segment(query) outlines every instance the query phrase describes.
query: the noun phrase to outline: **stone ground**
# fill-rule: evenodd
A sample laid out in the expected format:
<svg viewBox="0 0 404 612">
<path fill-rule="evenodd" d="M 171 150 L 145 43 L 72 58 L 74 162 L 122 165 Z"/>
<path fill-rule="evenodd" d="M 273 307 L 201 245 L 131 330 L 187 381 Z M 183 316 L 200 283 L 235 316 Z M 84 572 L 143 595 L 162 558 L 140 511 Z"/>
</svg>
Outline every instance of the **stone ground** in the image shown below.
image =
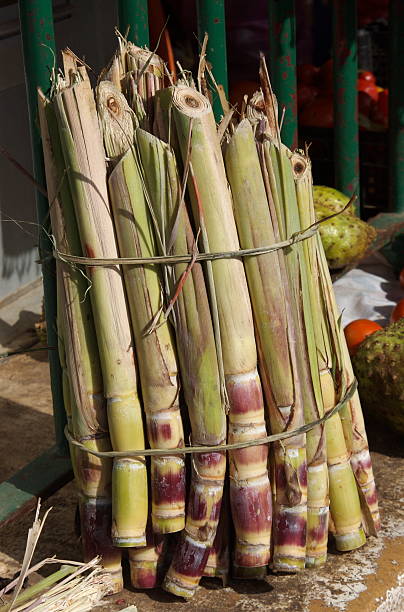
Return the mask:
<svg viewBox="0 0 404 612">
<path fill-rule="evenodd" d="M 120 595 L 111 598 L 96 610 L 111 611 L 120 610 L 131 604 L 136 604 L 140 612 L 171 610 L 175 612 L 201 611 L 220 612 L 228 610 L 243 612 L 258 610 L 305 612 L 325 612 L 332 610 L 351 612 L 402 612 L 404 608 L 404 448 L 399 437 L 369 423 L 368 429 L 381 507 L 383 530 L 379 538 L 371 538 L 361 550 L 343 555 L 332 551 L 324 568 L 315 572 L 307 570 L 297 575 L 279 576 L 269 575 L 266 582 L 232 582 L 225 589 L 216 581 L 205 581 L 191 602 L 184 603 L 159 590 L 143 593 L 126 590 Z M 47 359 L 45 352 L 34 352 L 0 360 L 0 479 L 6 479 L 53 443 L 53 428 Z M 74 519 L 76 505 L 74 483 L 69 483 L 44 503 L 42 508 L 53 507 L 39 542 L 33 562 L 55 555 L 63 559 L 80 560 L 80 545 L 74 530 Z M 11 577 L 19 568 L 23 555 L 27 532 L 32 523 L 34 513 L 30 512 L 10 523 L 0 531 L 0 577 Z"/>
</svg>

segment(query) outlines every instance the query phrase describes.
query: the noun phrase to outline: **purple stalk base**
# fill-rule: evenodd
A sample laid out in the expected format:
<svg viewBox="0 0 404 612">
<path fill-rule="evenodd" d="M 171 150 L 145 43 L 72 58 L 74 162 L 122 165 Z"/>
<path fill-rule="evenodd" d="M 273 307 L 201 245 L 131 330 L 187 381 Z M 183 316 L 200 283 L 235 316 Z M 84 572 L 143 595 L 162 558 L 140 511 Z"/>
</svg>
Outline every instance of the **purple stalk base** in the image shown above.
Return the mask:
<svg viewBox="0 0 404 612">
<path fill-rule="evenodd" d="M 237 533 L 241 533 L 246 535 L 251 534 L 254 541 L 259 533 L 268 533 L 269 540 L 272 520 L 272 498 L 269 486 L 269 481 L 252 487 L 247 487 L 238 485 L 231 481 L 230 490 L 230 495 L 233 520 Z M 248 537 L 243 536 L 243 540 L 249 541 Z"/>
<path fill-rule="evenodd" d="M 373 473 L 371 458 L 368 451 L 363 451 L 359 453 L 352 453 L 350 461 L 358 486 L 363 495 L 363 501 L 362 506 L 366 505 L 368 512 L 372 516 L 369 518 L 365 516 L 365 529 L 368 534 L 375 535 L 381 528 L 381 522 L 378 504 L 378 497 L 375 483 Z"/>
<path fill-rule="evenodd" d="M 215 538 L 212 546 L 210 550 L 208 559 L 203 576 L 208 577 L 216 577 L 222 579 L 223 586 L 227 585 L 230 565 L 229 552 L 229 502 L 227 493 L 224 493 L 218 526 Z"/>
<path fill-rule="evenodd" d="M 116 568 L 121 565 L 121 551 L 112 545 L 111 533 L 112 515 L 112 505 L 110 500 L 104 499 L 82 498 L 79 503 L 81 526 L 81 535 L 84 561 L 86 562 L 98 555 L 102 555 L 103 566 L 106 568 Z"/>
<path fill-rule="evenodd" d="M 269 562 L 270 558 L 270 553 L 267 546 L 261 546 L 259 545 L 251 546 L 244 544 L 237 543 L 234 552 L 234 564 L 240 568 L 244 567 L 249 568 L 266 566 Z"/>
<path fill-rule="evenodd" d="M 297 512 L 291 512 L 289 508 L 280 507 L 275 507 L 274 526 L 274 545 L 280 547 L 291 547 L 299 549 L 305 549 L 306 541 L 306 518 Z"/>
<path fill-rule="evenodd" d="M 289 508 L 275 504 L 274 520 L 273 527 L 274 546 L 273 569 L 276 571 L 296 571 L 304 568 L 306 555 L 306 532 L 307 526 L 306 507 L 300 509 L 295 507 Z"/>
<path fill-rule="evenodd" d="M 152 562 L 144 563 L 142 567 L 138 567 L 132 562 L 130 562 L 130 568 L 131 584 L 134 588 L 139 589 L 151 589 L 157 587 L 159 583 L 157 566 L 157 562 Z"/>
<path fill-rule="evenodd" d="M 146 589 L 155 588 L 161 581 L 161 568 L 164 561 L 165 547 L 165 536 L 153 533 L 150 517 L 146 529 L 146 547 L 136 548 L 129 549 L 129 558 L 131 581 L 133 587 L 139 589 Z"/>
<path fill-rule="evenodd" d="M 328 532 L 328 519 L 329 513 L 325 512 L 321 514 L 315 514 L 316 525 L 308 528 L 307 533 L 307 538 L 308 542 L 313 542 L 314 547 L 318 547 L 319 544 L 324 542 L 326 543 L 325 548 L 327 548 Z"/>
<path fill-rule="evenodd" d="M 165 465 L 160 471 L 158 460 L 152 460 L 152 482 L 153 502 L 157 505 L 163 504 L 180 506 L 185 504 L 185 488 L 186 484 L 185 473 L 185 468 L 178 465 L 181 468 L 176 471 L 168 471 Z"/>
<path fill-rule="evenodd" d="M 173 559 L 172 566 L 175 572 L 189 578 L 198 578 L 202 575 L 209 553 L 209 547 L 193 540 L 189 537 L 185 536 L 182 541 L 176 552 Z"/>
<path fill-rule="evenodd" d="M 198 483 L 191 483 L 189 497 L 189 501 L 187 509 L 187 520 L 198 522 L 208 521 L 217 524 L 219 519 L 221 504 L 221 498 L 211 504 L 211 506 L 208 505 L 208 501 L 205 493 L 206 491 L 204 487 Z"/>
<path fill-rule="evenodd" d="M 170 592 L 183 597 L 188 598 L 192 597 L 199 583 L 204 571 L 209 555 L 210 547 L 201 542 L 197 542 L 187 535 L 184 534 L 178 547 L 175 552 L 173 560 L 164 581 L 164 588 Z"/>
</svg>

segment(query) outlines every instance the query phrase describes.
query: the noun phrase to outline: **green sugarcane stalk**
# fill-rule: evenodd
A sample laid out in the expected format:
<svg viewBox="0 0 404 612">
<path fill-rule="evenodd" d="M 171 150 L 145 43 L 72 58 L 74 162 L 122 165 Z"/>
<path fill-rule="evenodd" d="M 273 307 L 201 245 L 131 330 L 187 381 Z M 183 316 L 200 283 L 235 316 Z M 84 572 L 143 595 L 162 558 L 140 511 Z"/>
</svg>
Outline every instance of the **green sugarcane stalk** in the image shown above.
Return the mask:
<svg viewBox="0 0 404 612">
<path fill-rule="evenodd" d="M 226 437 L 226 420 L 220 390 L 220 383 L 213 327 L 201 264 L 195 263 L 191 268 L 186 264 L 176 264 L 166 270 L 167 294 L 176 297 L 172 309 L 184 394 L 191 423 L 192 443 L 201 445 L 224 444 Z M 164 582 L 164 588 L 177 595 L 188 598 L 192 597 L 203 574 L 217 528 L 226 466 L 225 453 L 215 452 L 193 456 L 191 484 L 185 529 Z M 140 129 L 137 132 L 137 141 L 143 168 L 148 170 L 144 174 L 146 186 L 161 235 L 161 254 L 177 254 L 192 253 L 195 245 L 194 239 L 186 209 L 183 205 L 175 158 L 170 147 L 154 136 Z"/>
<path fill-rule="evenodd" d="M 289 403 L 283 409 L 284 427 L 293 428 L 303 425 L 308 414 L 317 415 L 313 386 L 309 364 L 306 340 L 303 334 L 303 314 L 302 273 L 300 265 L 299 252 L 300 244 L 296 244 L 285 250 L 280 260 L 285 287 L 290 287 L 285 301 L 288 313 L 288 333 L 294 333 L 289 339 L 290 344 L 296 348 L 291 351 L 291 365 L 294 375 L 296 390 L 296 405 Z M 276 220 L 274 224 L 275 240 L 282 240 L 294 234 L 300 227 L 294 191 L 294 183 L 289 160 L 286 154 L 286 148 L 280 142 L 277 146 L 268 136 L 263 143 L 261 152 L 262 170 L 267 189 L 268 203 L 272 219 Z M 300 540 L 293 550 L 283 552 L 280 544 L 280 557 L 274 556 L 274 568 L 281 570 L 284 565 L 296 570 L 304 568 L 306 561 L 307 499 L 307 463 L 306 436 L 299 436 L 290 451 L 292 456 L 297 452 L 297 457 L 291 460 L 291 464 L 299 475 L 299 485 L 300 495 L 296 499 L 289 491 L 293 492 L 293 470 L 289 487 L 276 487 L 276 513 L 278 518 L 274 535 L 275 547 L 278 536 L 282 541 L 281 529 L 285 523 L 284 514 L 292 516 L 299 526 Z M 282 449 L 275 449 L 275 460 L 285 462 Z M 289 420 L 293 414 L 293 423 Z"/>
<path fill-rule="evenodd" d="M 201 228 L 202 244 L 204 252 L 234 250 L 240 249 L 221 151 L 212 109 L 207 99 L 191 87 L 174 87 L 173 92 L 172 109 L 184 166 L 189 168 L 188 188 L 192 204 L 195 226 Z M 266 433 L 263 398 L 260 378 L 257 369 L 257 355 L 250 298 L 242 260 L 234 259 L 211 261 L 212 275 L 220 329 L 225 382 L 229 405 L 229 429 L 228 440 L 232 442 L 263 437 Z M 245 567 L 251 576 L 251 568 L 264 568 L 269 561 L 272 510 L 270 486 L 267 471 L 267 448 L 252 447 L 245 451 L 229 452 L 230 474 L 230 494 L 232 513 L 238 540 L 235 562 L 239 576 Z"/>
<path fill-rule="evenodd" d="M 333 520 L 337 549 L 344 550 L 359 548 L 366 540 L 360 524 L 360 511 L 358 498 L 343 434 L 340 415 L 335 415 L 325 422 L 326 445 L 329 479 L 330 509 Z M 319 377 L 323 408 L 326 412 L 331 410 L 337 400 L 334 380 L 338 380 L 341 370 L 334 367 L 334 378 L 332 374 L 332 355 L 338 356 L 338 350 L 332 348 L 328 334 L 327 325 L 323 319 L 330 316 L 329 306 L 321 295 L 321 274 L 318 261 L 318 236 L 303 243 L 303 255 L 311 272 L 309 279 L 309 298 L 312 314 L 311 320 L 306 319 L 306 328 L 311 330 L 316 345 L 311 349 L 317 354 L 317 377 Z M 314 204 L 312 194 L 312 181 L 309 161 L 301 154 L 294 153 L 290 158 L 295 177 L 296 193 L 301 221 L 301 225 L 306 227 L 315 221 Z M 313 378 L 316 377 L 315 363 L 311 361 Z M 322 517 L 313 515 L 312 519 L 316 522 Z M 318 399 L 318 385 L 316 389 Z"/>
<path fill-rule="evenodd" d="M 86 73 L 82 70 L 76 73 L 74 84 L 63 88 L 55 95 L 53 103 L 57 117 L 59 133 L 83 251 L 88 257 L 102 256 L 117 257 L 114 230 L 109 209 L 104 156 L 93 94 Z M 91 280 L 90 298 L 92 305 L 107 406 L 109 428 L 112 445 L 115 450 L 127 450 L 144 447 L 143 428 L 140 403 L 137 393 L 136 374 L 128 316 L 120 270 L 116 265 L 99 268 L 87 267 L 87 275 Z M 112 492 L 113 508 L 113 541 L 118 546 L 144 545 L 147 514 L 147 479 L 145 461 L 140 459 L 115 459 L 113 466 L 113 488 Z"/>
<path fill-rule="evenodd" d="M 294 421 L 287 423 L 292 407 L 299 423 L 302 409 L 301 392 L 296 367 L 294 323 L 290 314 L 290 294 L 287 279 L 284 272 L 283 252 L 274 252 L 269 254 L 246 259 L 245 264 L 252 302 L 259 350 L 260 363 L 272 431 L 277 433 L 296 426 Z M 226 167 L 232 192 L 236 219 L 242 248 L 258 247 L 276 242 L 275 234 L 253 131 L 248 120 L 243 120 L 237 127 L 228 144 L 225 154 Z M 290 569 L 299 569 L 304 563 L 302 551 L 306 541 L 305 508 L 305 441 L 303 436 L 298 436 L 274 447 L 276 504 L 275 508 L 274 567 L 280 569 L 286 566 Z M 298 533 L 300 538 L 300 544 L 296 545 Z M 296 473 L 290 470 L 291 461 Z"/>
<path fill-rule="evenodd" d="M 367 534 L 376 535 L 380 527 L 380 517 L 378 505 L 377 494 L 367 440 L 366 433 L 359 397 L 356 393 L 353 399 L 341 410 L 340 419 L 348 457 L 356 481 L 362 513 L 362 522 Z M 320 284 L 322 296 L 327 308 L 327 319 L 325 323 L 330 341 L 331 348 L 334 359 L 329 358 L 330 369 L 333 370 L 334 378 L 343 377 L 348 384 L 354 377 L 344 334 L 340 324 L 340 315 L 336 303 L 329 271 L 320 237 L 317 237 L 317 243 L 318 263 L 320 272 Z"/>
<path fill-rule="evenodd" d="M 63 388 L 69 431 L 90 450 L 107 451 L 111 448 L 108 432 L 106 409 L 98 350 L 90 301 L 86 296 L 86 280 L 79 270 L 59 260 L 57 266 L 59 351 L 63 370 Z M 39 92 L 39 115 L 43 146 L 48 195 L 51 201 L 50 214 L 56 248 L 66 253 L 79 254 L 81 248 L 68 181 L 64 171 L 64 164 L 53 105 Z M 111 460 L 97 458 L 70 445 L 70 450 L 76 482 L 80 494 L 90 499 L 111 498 Z M 94 530 L 92 525 L 82 523 L 82 539 L 84 560 L 89 561 L 97 554 L 101 555 L 103 567 L 110 572 L 115 592 L 119 592 L 123 587 L 120 550 L 112 548 L 110 533 L 106 532 L 112 520 L 107 515 L 104 532 Z"/>
<path fill-rule="evenodd" d="M 162 291 L 158 266 L 153 265 L 145 266 L 124 266 L 123 272 L 128 300 L 139 370 L 149 443 L 152 448 L 177 448 L 184 445 L 184 437 L 179 402 L 178 370 L 172 335 L 168 322 L 159 316 L 162 304 Z M 103 81 L 97 87 L 97 102 L 106 152 L 112 167 L 108 182 L 110 197 L 120 254 L 124 257 L 151 257 L 157 254 L 157 249 L 152 217 L 145 195 L 138 157 L 134 144 L 134 117 L 124 97 L 110 83 Z M 185 466 L 183 457 L 168 455 L 161 457 L 152 457 L 151 463 L 152 525 L 155 533 L 170 533 L 183 530 L 185 514 Z"/>
</svg>

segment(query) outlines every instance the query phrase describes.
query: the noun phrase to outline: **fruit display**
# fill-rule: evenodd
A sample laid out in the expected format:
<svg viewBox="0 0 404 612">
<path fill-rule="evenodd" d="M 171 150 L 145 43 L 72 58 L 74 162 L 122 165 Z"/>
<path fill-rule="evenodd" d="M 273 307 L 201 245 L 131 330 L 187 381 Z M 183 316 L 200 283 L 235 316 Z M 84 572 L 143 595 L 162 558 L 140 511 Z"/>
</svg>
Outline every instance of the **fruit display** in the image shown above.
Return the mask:
<svg viewBox="0 0 404 612">
<path fill-rule="evenodd" d="M 320 225 L 319 229 L 329 267 L 333 270 L 345 267 L 361 259 L 376 236 L 376 230 L 371 226 L 357 217 L 354 213 L 352 206 L 346 208 L 349 198 L 337 190 L 322 186 L 314 186 L 313 194 L 316 216 L 318 220 L 326 219 Z M 340 213 L 330 219 L 326 218 L 335 213 Z"/>
<path fill-rule="evenodd" d="M 299 115 L 299 121 L 302 126 L 333 128 L 333 61 L 330 59 L 319 68 L 308 63 L 297 67 L 297 95 Z M 380 131 L 388 128 L 388 90 L 378 86 L 375 75 L 371 71 L 359 70 L 357 84 L 359 124 L 361 128 L 373 131 Z"/>
<path fill-rule="evenodd" d="M 355 374 L 358 380 L 360 395 L 365 412 L 385 421 L 396 431 L 404 433 L 404 317 L 400 319 L 383 329 L 372 334 L 365 339 L 359 347 L 352 359 Z"/>
</svg>

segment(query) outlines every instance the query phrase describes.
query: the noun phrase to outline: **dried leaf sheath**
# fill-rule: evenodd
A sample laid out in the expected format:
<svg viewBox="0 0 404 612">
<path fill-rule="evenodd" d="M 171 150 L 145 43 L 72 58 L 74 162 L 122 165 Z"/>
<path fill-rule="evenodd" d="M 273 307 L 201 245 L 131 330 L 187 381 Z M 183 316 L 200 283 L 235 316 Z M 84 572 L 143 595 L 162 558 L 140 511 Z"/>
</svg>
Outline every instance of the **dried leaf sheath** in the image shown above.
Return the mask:
<svg viewBox="0 0 404 612">
<path fill-rule="evenodd" d="M 229 442 L 258 438 L 266 435 L 262 390 L 257 368 L 257 356 L 250 299 L 243 264 L 239 259 L 213 261 L 212 266 L 220 328 L 225 381 L 229 403 Z M 203 247 L 205 251 L 239 250 L 239 244 L 220 146 L 212 111 L 208 100 L 193 89 L 186 87 L 174 87 L 173 92 L 172 111 L 180 143 L 184 166 L 189 155 L 192 172 L 188 184 L 196 227 L 201 226 L 204 234 Z M 266 466 L 268 450 L 264 445 L 229 453 L 230 473 L 230 502 L 238 540 L 235 563 L 239 568 L 262 567 L 268 563 L 271 525 L 271 493 Z M 191 128 L 191 146 L 188 152 L 188 140 Z"/>
<path fill-rule="evenodd" d="M 81 80 L 77 73 L 76 84 L 62 89 L 54 98 L 54 106 L 57 117 L 61 143 L 83 251 L 89 257 L 117 257 L 114 232 L 108 201 L 105 164 L 94 99 L 88 79 Z M 116 266 L 87 268 L 87 274 L 91 280 L 90 295 L 93 311 L 107 406 L 109 428 L 112 445 L 115 450 L 126 450 L 144 447 L 143 427 L 139 399 L 137 393 L 136 374 L 129 322 L 120 269 Z M 124 546 L 144 544 L 147 513 L 147 479 L 145 461 L 140 458 L 114 460 L 113 473 L 113 539 L 115 544 Z"/>
<path fill-rule="evenodd" d="M 183 390 L 191 423 L 193 445 L 220 445 L 226 441 L 226 420 L 222 405 L 215 343 L 209 306 L 201 264 L 195 263 L 189 271 L 186 264 L 178 264 L 167 270 L 168 292 L 173 295 L 179 283 L 183 283 L 173 307 L 178 352 L 181 369 Z M 165 579 L 164 588 L 182 597 L 192 597 L 203 573 L 216 532 L 221 504 L 226 464 L 225 453 L 215 452 L 195 455 L 192 460 L 192 475 L 185 530 Z M 143 130 L 137 130 L 137 141 L 143 167 L 148 169 L 145 179 L 151 202 L 162 236 L 162 245 L 172 243 L 170 254 L 192 253 L 195 245 L 193 235 L 185 207 L 181 206 L 179 211 L 176 231 L 173 231 L 180 201 L 180 191 L 174 155 L 168 145 Z"/>
<path fill-rule="evenodd" d="M 110 449 L 103 385 L 94 325 L 89 298 L 85 300 L 86 282 L 80 271 L 58 260 L 57 267 L 58 301 L 58 335 L 62 348 L 61 362 L 63 366 L 63 386 L 69 429 L 73 435 L 87 447 L 101 451 Z M 95 553 L 101 555 L 104 568 L 112 575 L 116 593 L 122 589 L 121 551 L 112 547 L 111 532 L 111 460 L 94 457 L 71 446 L 70 449 L 77 487 L 81 495 L 81 508 L 91 503 L 99 505 L 98 516 L 103 515 L 99 529 L 93 530 L 90 522 L 86 521 L 87 516 L 81 512 L 83 556 L 86 561 L 92 559 Z M 50 207 L 52 227 L 57 248 L 63 252 L 76 254 L 81 252 L 80 243 L 68 181 L 64 174 L 64 165 L 54 110 L 48 100 L 39 93 L 39 114 Z"/>
<path fill-rule="evenodd" d="M 167 321 L 163 321 L 150 332 L 150 328 L 162 305 L 162 290 L 157 266 L 125 266 L 123 270 L 130 311 L 141 384 L 142 396 L 146 417 L 148 438 L 151 448 L 177 448 L 185 443 L 179 406 L 178 369 L 170 330 Z M 97 91 L 97 102 L 107 156 L 112 160 L 113 167 L 108 183 L 120 254 L 123 257 L 149 257 L 157 254 L 151 216 L 146 200 L 136 152 L 134 146 L 133 115 L 123 96 L 109 82 L 101 82 Z M 154 533 L 169 533 L 182 530 L 184 526 L 185 510 L 185 465 L 182 456 L 151 457 L 152 523 Z"/>
</svg>

